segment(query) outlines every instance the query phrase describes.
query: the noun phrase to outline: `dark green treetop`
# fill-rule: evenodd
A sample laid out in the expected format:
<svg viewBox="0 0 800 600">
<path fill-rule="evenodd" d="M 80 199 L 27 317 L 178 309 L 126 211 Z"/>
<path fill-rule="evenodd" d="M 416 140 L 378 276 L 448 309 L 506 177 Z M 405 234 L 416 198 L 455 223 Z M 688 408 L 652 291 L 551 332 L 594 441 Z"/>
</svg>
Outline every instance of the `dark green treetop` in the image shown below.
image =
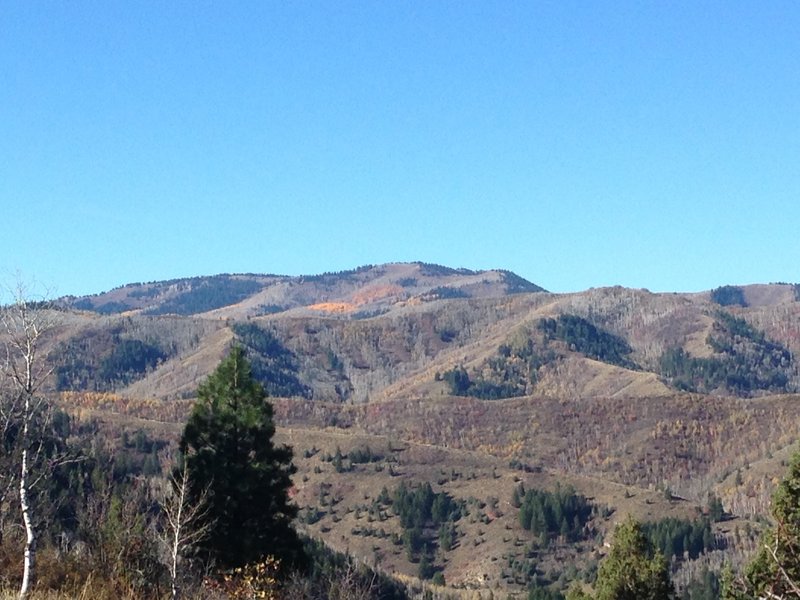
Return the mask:
<svg viewBox="0 0 800 600">
<path fill-rule="evenodd" d="M 573 589 L 568 596 L 571 600 L 587 599 L 602 600 L 668 600 L 673 598 L 673 588 L 670 580 L 668 565 L 662 554 L 654 550 L 638 522 L 630 518 L 615 528 L 613 545 L 608 555 L 600 565 L 594 595 L 590 596 L 577 588 Z"/>
<path fill-rule="evenodd" d="M 207 536 L 199 543 L 198 551 L 201 558 L 219 567 L 228 568 L 254 563 L 268 556 L 279 558 L 285 566 L 302 562 L 301 545 L 291 523 L 298 509 L 289 502 L 288 493 L 295 468 L 292 464 L 292 449 L 286 446 L 276 447 L 272 439 L 275 431 L 272 408 L 261 385 L 253 378 L 250 365 L 240 347 L 234 347 L 213 373 L 198 387 L 198 397 L 181 437 L 180 450 L 190 472 L 189 495 L 191 500 L 198 501 L 205 495 L 206 511 L 204 519 L 210 524 Z"/>
<path fill-rule="evenodd" d="M 793 455 L 786 475 L 779 485 L 772 499 L 772 514 L 776 525 L 765 535 L 760 549 L 753 560 L 746 568 L 742 578 L 737 580 L 729 579 L 724 586 L 723 598 L 730 599 L 759 598 L 782 598 L 797 597 L 800 590 L 800 450 Z"/>
</svg>

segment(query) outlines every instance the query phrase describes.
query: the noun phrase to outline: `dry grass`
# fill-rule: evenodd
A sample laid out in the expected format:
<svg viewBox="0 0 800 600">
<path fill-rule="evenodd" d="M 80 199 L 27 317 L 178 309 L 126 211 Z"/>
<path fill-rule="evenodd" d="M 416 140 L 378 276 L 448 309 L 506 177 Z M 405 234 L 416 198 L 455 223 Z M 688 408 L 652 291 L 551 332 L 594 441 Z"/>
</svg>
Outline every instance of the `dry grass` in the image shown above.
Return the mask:
<svg viewBox="0 0 800 600">
<path fill-rule="evenodd" d="M 140 596 L 134 593 L 120 595 L 118 591 L 114 590 L 105 590 L 95 582 L 87 581 L 86 585 L 82 588 L 73 592 L 63 591 L 34 591 L 29 597 L 30 600 L 141 600 Z M 18 600 L 19 595 L 17 590 L 0 590 L 0 600 Z"/>
<path fill-rule="evenodd" d="M 205 337 L 202 343 L 193 351 L 185 355 L 174 358 L 167 361 L 147 377 L 133 383 L 124 390 L 125 394 L 134 397 L 142 397 L 173 398 L 194 394 L 199 383 L 213 370 L 228 351 L 233 338 L 233 334 L 230 329 L 222 328 Z"/>
<path fill-rule="evenodd" d="M 447 586 L 522 591 L 502 578 L 510 556 L 521 557 L 534 536 L 520 528 L 517 510 L 510 503 L 514 488 L 522 482 L 527 488 L 554 489 L 557 483 L 571 486 L 601 506 L 608 505 L 616 509 L 609 519 L 596 519 L 594 526 L 602 533 L 609 531 L 618 519 L 628 513 L 647 521 L 670 516 L 685 518 L 696 515 L 696 508 L 688 502 L 666 500 L 663 493 L 630 487 L 587 477 L 552 472 L 526 473 L 510 468 L 507 460 L 480 453 L 398 441 L 382 436 L 291 428 L 279 430 L 277 440 L 294 446 L 297 471 L 294 497 L 302 512 L 310 507 L 324 511 L 320 521 L 304 527 L 310 535 L 323 539 L 336 550 L 349 553 L 368 564 L 377 564 L 387 572 L 413 580 L 418 566 L 409 561 L 402 547 L 393 545 L 390 535 L 403 533 L 398 520 L 389 509 L 381 520 L 370 516 L 368 508 L 385 486 L 390 493 L 401 483 L 430 482 L 436 492 L 445 491 L 456 499 L 468 501 L 470 514 L 457 522 L 458 542 L 441 563 Z M 577 549 L 558 545 L 551 551 L 541 553 L 537 561 L 543 570 L 558 569 L 562 560 L 585 566 L 600 548 L 588 542 Z M 339 450 L 345 456 L 351 449 L 367 447 L 390 460 L 356 465 L 352 472 L 336 473 L 332 464 L 323 459 Z M 317 450 L 313 456 L 305 457 L 305 450 Z M 387 537 L 374 535 L 382 530 Z"/>
<path fill-rule="evenodd" d="M 308 404 L 307 409 L 288 419 L 287 406 L 279 401 L 277 414 L 286 422 L 319 423 L 317 427 L 279 427 L 276 441 L 293 445 L 298 470 L 293 495 L 302 512 L 307 507 L 318 507 L 325 513 L 319 521 L 304 528 L 338 551 L 346 552 L 389 573 L 413 580 L 418 568 L 392 540 L 391 533 L 402 533 L 398 520 L 388 509 L 384 520 L 371 518 L 366 510 L 384 486 L 392 492 L 400 482 L 430 482 L 436 490 L 470 502 L 471 514 L 458 522 L 459 539 L 452 551 L 436 558 L 449 585 L 516 592 L 522 589 L 502 577 L 509 557 L 522 557 L 533 537 L 518 526 L 517 510 L 509 504 L 514 487 L 522 481 L 527 488 L 553 489 L 557 483 L 570 485 L 599 505 L 613 507 L 612 517 L 594 521 L 596 531 L 605 535 L 624 514 L 644 520 L 696 516 L 696 504 L 676 499 L 670 502 L 655 487 L 626 485 L 620 480 L 635 464 L 653 470 L 675 468 L 677 457 L 691 440 L 695 461 L 702 457 L 703 444 L 708 444 L 708 470 L 726 460 L 753 458 L 752 467 L 744 471 L 747 484 L 751 473 L 773 483 L 789 450 L 776 450 L 772 458 L 759 461 L 766 430 L 780 426 L 785 433 L 771 437 L 776 441 L 788 436 L 800 417 L 800 403 L 792 396 L 743 402 L 717 399 L 700 404 L 695 397 L 672 397 L 657 399 L 521 399 L 499 402 L 483 402 L 460 398 L 387 402 L 364 406 Z M 536 558 L 544 571 L 572 563 L 580 567 L 603 553 L 599 537 L 575 548 L 559 547 Z M 321 457 L 365 446 L 385 457 L 381 462 L 358 465 L 352 472 L 339 473 Z M 108 426 L 146 428 L 156 437 L 178 437 L 180 425 L 141 419 L 122 413 L 106 412 Z M 115 590 L 104 593 L 98 581 L 91 585 L 91 594 L 75 587 L 74 592 L 40 596 L 44 600 L 125 598 Z M 352 424 L 346 429 L 324 428 L 325 410 Z M 534 465 L 540 472 L 524 472 L 508 467 L 512 457 Z M 727 504 L 733 473 L 718 488 Z M 363 532 L 382 529 L 386 538 Z M 388 437 L 367 432 L 394 431 Z M 327 498 L 324 506 L 320 499 L 322 490 Z M 306 458 L 305 450 L 317 450 Z M 126 410 L 138 405 L 125 403 Z M 101 408 L 114 409 L 113 403 Z"/>
</svg>

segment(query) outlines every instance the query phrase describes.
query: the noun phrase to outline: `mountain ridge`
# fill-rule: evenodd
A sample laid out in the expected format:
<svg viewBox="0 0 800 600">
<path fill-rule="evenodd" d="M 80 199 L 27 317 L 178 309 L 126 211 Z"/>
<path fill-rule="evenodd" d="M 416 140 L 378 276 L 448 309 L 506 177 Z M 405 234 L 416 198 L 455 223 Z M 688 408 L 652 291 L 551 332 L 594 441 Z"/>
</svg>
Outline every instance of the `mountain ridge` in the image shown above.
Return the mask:
<svg viewBox="0 0 800 600">
<path fill-rule="evenodd" d="M 206 313 L 216 317 L 234 317 L 259 316 L 300 308 L 336 313 L 351 313 L 362 307 L 384 307 L 390 304 L 409 300 L 442 297 L 480 297 L 546 290 L 509 271 L 500 269 L 476 271 L 463 268 L 458 269 L 420 262 L 361 266 L 350 270 L 312 275 L 291 276 L 267 274 L 224 274 L 139 283 L 126 284 L 105 292 L 84 296 L 61 297 L 57 302 L 66 307 L 106 314 L 115 314 L 139 311 L 152 315 L 164 314 L 195 315 Z M 230 307 L 242 305 L 238 311 Z"/>
<path fill-rule="evenodd" d="M 62 298 L 57 303 L 75 312 L 79 331 L 55 349 L 62 356 L 55 387 L 62 390 L 110 390 L 162 397 L 185 397 L 231 343 L 260 344 L 260 367 L 273 395 L 313 395 L 317 400 L 362 402 L 399 393 L 442 393 L 441 378 L 461 377 L 460 388 L 450 380 L 444 392 L 492 399 L 529 395 L 660 395 L 669 389 L 746 396 L 795 391 L 800 383 L 794 356 L 800 351 L 798 287 L 785 284 L 726 286 L 699 294 L 659 293 L 616 286 L 555 295 L 505 270 L 475 271 L 416 262 L 369 265 L 337 273 L 295 277 L 268 275 L 223 275 L 122 286 L 100 295 Z"/>
</svg>

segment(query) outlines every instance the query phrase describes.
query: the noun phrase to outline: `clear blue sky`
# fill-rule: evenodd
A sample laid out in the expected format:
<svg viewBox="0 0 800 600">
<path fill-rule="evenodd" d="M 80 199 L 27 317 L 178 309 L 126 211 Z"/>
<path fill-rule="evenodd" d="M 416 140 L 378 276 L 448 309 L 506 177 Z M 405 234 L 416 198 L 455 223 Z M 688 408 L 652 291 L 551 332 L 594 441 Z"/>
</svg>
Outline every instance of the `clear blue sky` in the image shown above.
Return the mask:
<svg viewBox="0 0 800 600">
<path fill-rule="evenodd" d="M 660 291 L 692 291 L 725 284 L 800 280 L 800 4 L 793 2 L 382 1 L 376 2 L 180 2 L 0 1 L 0 201 L 5 219 L 0 235 L 0 274 L 19 271 L 63 294 L 95 293 L 124 283 L 224 272 L 318 273 L 383 262 L 418 260 L 471 268 L 507 268 L 555 292 L 618 284 Z"/>
</svg>

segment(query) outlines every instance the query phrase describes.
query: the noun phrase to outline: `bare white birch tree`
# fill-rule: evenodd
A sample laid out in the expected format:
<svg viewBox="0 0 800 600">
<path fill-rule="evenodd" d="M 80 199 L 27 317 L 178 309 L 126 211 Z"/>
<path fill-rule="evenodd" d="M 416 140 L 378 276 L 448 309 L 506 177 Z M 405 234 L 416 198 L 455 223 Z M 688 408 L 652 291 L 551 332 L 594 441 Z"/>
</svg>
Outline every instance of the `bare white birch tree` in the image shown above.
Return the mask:
<svg viewBox="0 0 800 600">
<path fill-rule="evenodd" d="M 19 593 L 20 600 L 26 599 L 29 595 L 35 574 L 36 552 L 38 534 L 35 524 L 35 508 L 32 502 L 31 491 L 39 479 L 33 470 L 41 457 L 45 444 L 37 426 L 46 406 L 45 398 L 39 394 L 42 385 L 50 374 L 44 361 L 39 355 L 42 338 L 54 325 L 51 311 L 28 299 L 25 287 L 19 283 L 13 293 L 13 301 L 0 309 L 2 347 L 5 352 L 3 369 L 7 384 L 2 398 L 2 410 L 4 433 L 9 434 L 13 428 L 15 437 L 14 448 L 18 454 L 15 476 L 18 482 L 19 502 L 25 534 L 23 561 L 23 577 Z"/>
<path fill-rule="evenodd" d="M 190 502 L 188 496 L 190 473 L 185 459 L 180 471 L 170 477 L 171 487 L 166 491 L 165 498 L 160 502 L 166 521 L 162 539 L 167 548 L 171 586 L 171 600 L 180 599 L 183 576 L 182 564 L 187 552 L 206 537 L 213 523 L 206 521 L 208 509 L 206 501 L 208 490 L 204 492 L 196 502 Z"/>
</svg>

